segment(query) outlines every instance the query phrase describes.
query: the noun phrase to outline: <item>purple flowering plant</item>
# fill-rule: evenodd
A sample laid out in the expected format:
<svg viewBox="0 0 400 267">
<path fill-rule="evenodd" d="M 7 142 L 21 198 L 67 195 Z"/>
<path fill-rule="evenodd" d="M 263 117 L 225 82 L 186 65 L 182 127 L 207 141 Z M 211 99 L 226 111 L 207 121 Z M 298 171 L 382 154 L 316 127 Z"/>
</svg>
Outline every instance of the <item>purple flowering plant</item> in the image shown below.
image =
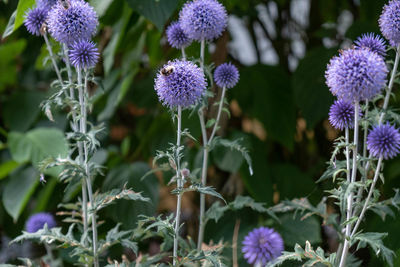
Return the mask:
<svg viewBox="0 0 400 267">
<path fill-rule="evenodd" d="M 40 106 L 50 121 L 54 121 L 60 110 L 65 111 L 68 129 L 64 136 L 68 143 L 68 154 L 48 157 L 40 163 L 41 181 L 45 187 L 45 173 L 57 167 L 59 180 L 66 183 L 66 196 L 79 192 L 78 202 L 61 205 L 64 226 L 68 224 L 68 231 L 62 228 L 61 221 L 46 212 L 35 214 L 26 221 L 26 230 L 12 242 L 32 240 L 44 244 L 48 255 L 42 261 L 51 266 L 58 264 L 56 258 L 62 255 L 54 243 L 68 249 L 75 264 L 86 266 L 114 266 L 120 259 L 110 259 L 112 245 L 117 245 L 136 254 L 136 263 L 122 257 L 123 264 L 170 264 L 174 266 L 194 266 L 198 265 L 223 266 L 238 262 L 238 252 L 242 261 L 253 266 L 277 266 L 288 260 L 307 262 L 305 266 L 319 264 L 330 266 L 353 266 L 356 250 L 368 245 L 391 266 L 394 252 L 382 244 L 385 234 L 365 232 L 362 228 L 368 211 L 390 214 L 388 206 L 396 207 L 399 203 L 398 193 L 390 200 L 382 201 L 377 187 L 383 180 L 384 161 L 396 158 L 400 151 L 400 133 L 397 114 L 389 106 L 394 85 L 398 76 L 397 70 L 400 57 L 398 17 L 399 0 L 391 0 L 384 8 L 378 24 L 390 47 L 380 35 L 369 33 L 361 35 L 351 47 L 340 51 L 328 62 L 325 74 L 326 89 L 336 98 L 329 111 L 329 122 L 334 130 L 343 135 L 336 139 L 328 168 L 319 181 L 332 179 L 335 188 L 328 191 L 330 199 L 334 199 L 338 212 L 328 212 L 325 198 L 315 207 L 306 198 L 282 201 L 269 209 L 249 197 L 240 196 L 228 203 L 207 178 L 214 169 L 210 159 L 222 148 L 229 153 L 237 153 L 247 162 L 249 174 L 253 176 L 252 161 L 242 139 L 229 139 L 225 137 L 223 122 L 229 118 L 228 99 L 241 78 L 239 69 L 230 62 L 213 64 L 207 55 L 214 47 L 211 43 L 218 41 L 228 26 L 228 14 L 222 2 L 217 0 L 189 0 L 184 3 L 176 21 L 170 23 L 160 41 L 179 51 L 179 57 L 156 63 L 148 59 L 147 54 L 139 55 L 134 51 L 129 53 L 129 63 L 122 63 L 122 72 L 113 72 L 109 60 L 121 50 L 128 50 L 132 47 L 121 39 L 97 39 L 96 34 L 101 31 L 117 31 L 130 26 L 133 19 L 123 20 L 114 28 L 98 28 L 99 16 L 88 0 L 37 0 L 35 5 L 26 11 L 24 25 L 30 34 L 43 38 L 48 57 L 45 62 L 49 61 L 57 79 L 51 85 L 52 93 Z M 135 183 L 146 186 L 146 177 L 162 171 L 176 202 L 172 212 L 154 217 L 148 214 L 140 214 L 136 226 L 128 229 L 119 223 L 113 224 L 102 218 L 102 209 L 122 199 L 150 205 L 152 200 L 124 185 L 109 191 L 95 188 L 95 178 L 101 178 L 105 168 L 100 161 L 102 137 L 107 134 L 107 124 L 98 123 L 108 114 L 92 114 L 94 105 L 105 105 L 107 112 L 120 102 L 141 65 L 159 66 L 152 78 L 154 98 L 158 98 L 160 108 L 171 115 L 177 134 L 166 151 L 156 150 L 153 160 L 154 169 L 146 172 Z M 304 249 L 296 243 L 294 252 L 285 251 L 285 235 L 279 226 L 280 219 L 275 214 L 297 211 L 304 217 L 320 216 L 322 222 L 337 232 L 339 246 L 336 252 L 328 253 L 319 247 L 314 250 L 310 241 L 306 241 Z M 224 240 L 217 244 L 206 243 L 208 222 L 218 222 L 226 213 L 239 212 L 245 208 L 268 215 L 274 220 L 258 221 L 256 227 L 239 233 L 240 219 L 235 221 L 232 242 Z M 194 211 L 197 220 L 193 238 L 182 235 L 185 226 L 183 208 L 187 192 L 193 192 L 200 209 Z M 94 74 L 103 71 L 118 79 L 127 75 L 105 104 L 100 93 L 93 94 L 92 87 L 104 85 Z M 199 137 L 193 136 L 185 122 L 186 116 L 198 119 Z M 138 26 L 126 31 L 144 41 L 148 36 L 137 34 L 145 28 L 142 16 L 138 21 Z M 156 240 L 161 244 L 154 255 L 144 253 L 141 248 L 148 245 L 148 240 Z M 190 147 L 197 148 L 196 164 L 192 164 Z M 218 197 L 220 201 L 208 206 L 206 196 Z M 232 248 L 232 260 L 225 261 L 224 252 Z M 110 80 L 104 80 L 106 90 L 110 90 Z M 104 70 L 97 70 L 99 62 L 104 62 Z M 103 50 L 104 43 L 110 43 L 109 49 Z M 137 210 L 125 209 L 129 215 Z M 394 61 L 390 57 L 394 51 L 396 55 Z M 153 47 L 147 53 L 155 53 Z"/>
</svg>

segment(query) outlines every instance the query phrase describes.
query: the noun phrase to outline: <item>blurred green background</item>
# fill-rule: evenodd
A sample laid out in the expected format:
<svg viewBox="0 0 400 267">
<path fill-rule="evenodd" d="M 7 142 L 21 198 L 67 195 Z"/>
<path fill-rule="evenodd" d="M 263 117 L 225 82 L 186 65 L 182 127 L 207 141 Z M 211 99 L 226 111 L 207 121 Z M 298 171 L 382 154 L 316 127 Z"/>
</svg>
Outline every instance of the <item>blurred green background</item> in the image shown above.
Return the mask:
<svg viewBox="0 0 400 267">
<path fill-rule="evenodd" d="M 323 172 L 332 151 L 332 141 L 341 134 L 330 127 L 327 116 L 333 98 L 325 85 L 324 72 L 329 59 L 341 48 L 351 47 L 353 39 L 366 32 L 380 33 L 377 20 L 386 1 L 377 0 L 222 0 L 229 13 L 229 27 L 222 37 L 207 47 L 206 62 L 218 65 L 229 60 L 239 67 L 241 77 L 238 85 L 228 92 L 229 106 L 232 116 L 223 118 L 220 134 L 230 139 L 242 138 L 250 151 L 254 166 L 254 175 L 250 177 L 246 164 L 239 154 L 223 149 L 213 150 L 209 171 L 209 183 L 228 200 L 233 200 L 236 195 L 248 195 L 269 207 L 283 200 L 306 196 L 314 204 L 318 204 L 326 190 L 333 186 L 330 182 L 314 184 Z M 96 177 L 95 190 L 103 191 L 126 184 L 152 198 L 152 203 L 146 205 L 123 201 L 99 214 L 104 221 L 100 234 L 120 220 L 125 228 L 133 228 L 139 214 L 173 213 L 176 199 L 169 193 L 172 188 L 166 185 L 172 175 L 157 173 L 141 181 L 141 177 L 151 168 L 151 161 L 157 150 L 165 150 L 174 139 L 174 127 L 167 109 L 159 104 L 153 88 L 153 81 L 158 68 L 167 61 L 180 56 L 180 52 L 168 46 L 164 31 L 170 22 L 176 19 L 183 0 L 90 0 L 100 17 L 100 27 L 95 39 L 103 56 L 95 71 L 100 83 L 91 85 L 91 93 L 95 96 L 90 120 L 104 123 L 107 130 L 101 135 L 102 149 L 97 152 L 95 160 L 107 167 L 105 177 Z M 53 172 L 46 173 L 46 185 L 41 184 L 35 167 L 45 156 L 67 153 L 67 145 L 62 133 L 69 128 L 64 111 L 54 112 L 55 123 L 49 122 L 38 106 L 51 92 L 50 83 L 55 77 L 49 62 L 42 64 L 48 54 L 41 38 L 30 36 L 23 26 L 10 36 L 0 41 L 0 191 L 2 202 L 0 206 L 0 263 L 17 257 L 41 253 L 26 244 L 23 249 L 7 248 L 8 240 L 21 232 L 29 215 L 39 211 L 57 212 L 59 203 L 78 199 L 79 189 L 65 191 L 65 185 L 58 182 Z M 227 214 L 218 224 L 212 223 L 208 225 L 206 241 L 232 241 L 234 225 L 240 222 L 239 243 L 254 226 L 269 225 L 277 229 L 283 236 L 287 250 L 291 250 L 296 242 L 303 245 L 307 239 L 315 246 L 320 245 L 327 251 L 334 251 L 337 245 L 334 234 L 316 218 L 301 221 L 290 213 L 280 216 L 281 224 L 274 222 L 270 217 L 247 210 Z M 366 227 L 369 231 L 390 232 L 384 243 L 400 255 L 400 217 L 382 219 L 369 213 Z M 199 196 L 195 194 L 185 194 L 183 205 L 184 235 L 196 236 Z M 385 185 L 381 186 L 382 196 L 388 198 L 394 194 L 393 188 L 400 188 L 400 159 L 385 163 Z M 11 15 L 17 7 L 18 0 L 0 0 L 0 33 L 4 32 Z M 186 158 L 191 169 L 199 167 L 201 158 L 198 144 L 186 139 Z M 198 118 L 185 111 L 183 127 L 189 129 L 195 138 L 201 139 Z M 364 261 L 363 266 L 385 266 L 367 248 L 359 251 L 358 257 Z M 186 50 L 190 58 L 198 58 L 200 46 L 196 43 Z M 156 241 L 149 241 L 140 248 L 153 253 L 159 249 Z M 214 109 L 210 107 L 207 117 L 215 115 Z M 210 206 L 216 199 L 208 198 L 207 202 Z M 241 257 L 239 266 L 246 266 Z M 330 211 L 337 209 L 331 202 Z M 62 216 L 57 219 L 62 226 Z"/>
</svg>

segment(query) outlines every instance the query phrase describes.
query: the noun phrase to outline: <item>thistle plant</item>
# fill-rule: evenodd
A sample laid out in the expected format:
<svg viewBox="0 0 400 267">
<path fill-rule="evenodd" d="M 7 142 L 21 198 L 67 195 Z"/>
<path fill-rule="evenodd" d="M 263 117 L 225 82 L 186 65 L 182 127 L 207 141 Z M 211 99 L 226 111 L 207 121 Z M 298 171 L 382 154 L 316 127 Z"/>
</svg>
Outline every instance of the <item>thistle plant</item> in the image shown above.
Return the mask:
<svg viewBox="0 0 400 267">
<path fill-rule="evenodd" d="M 393 65 L 384 62 L 387 54 L 385 42 L 380 36 L 372 33 L 362 35 L 355 42 L 354 47 L 340 52 L 338 56 L 333 57 L 329 63 L 326 72 L 326 83 L 333 95 L 339 99 L 330 107 L 329 120 L 334 128 L 344 131 L 345 137 L 338 138 L 328 169 L 319 181 L 331 178 L 337 183 L 338 187 L 330 191 L 330 197 L 335 199 L 340 211 L 340 224 L 337 223 L 336 215 L 326 214 L 326 205 L 323 200 L 315 209 L 308 204 L 296 207 L 296 201 L 286 202 L 287 206 L 298 209 L 309 214 L 313 210 L 323 218 L 325 223 L 332 225 L 338 232 L 341 242 L 337 252 L 328 255 L 320 248 L 314 251 L 308 242 L 304 251 L 298 244 L 294 253 L 286 252 L 271 265 L 277 265 L 288 259 L 297 260 L 307 260 L 308 264 L 322 263 L 327 266 L 351 266 L 352 259 L 348 259 L 350 247 L 357 245 L 356 249 L 368 245 L 390 265 L 392 265 L 393 252 L 382 244 L 385 233 L 366 233 L 360 228 L 368 210 L 386 213 L 389 208 L 387 203 L 397 206 L 397 193 L 391 200 L 379 202 L 379 192 L 376 188 L 379 178 L 383 179 L 383 173 L 384 161 L 396 157 L 399 153 L 400 132 L 396 125 L 396 114 L 389 109 L 389 103 L 395 79 L 398 74 L 400 32 L 398 26 L 398 20 L 400 1 L 392 0 L 384 7 L 379 23 L 382 33 L 388 40 L 396 55 Z M 335 159 L 343 152 L 345 160 L 341 161 Z M 389 73 L 388 66 L 392 66 L 389 81 L 386 79 Z M 350 137 L 350 130 L 353 130 L 353 138 Z M 365 131 L 361 136 L 360 131 Z"/>
<path fill-rule="evenodd" d="M 98 23 L 97 14 L 89 4 L 82 0 L 58 1 L 48 1 L 42 0 L 37 2 L 35 7 L 27 12 L 25 23 L 26 28 L 31 34 L 43 37 L 55 72 L 57 76 L 57 81 L 51 84 L 56 92 L 42 104 L 42 108 L 49 119 L 53 121 L 52 110 L 68 108 L 71 132 L 67 132 L 66 136 L 70 143 L 70 152 L 67 158 L 48 158 L 41 163 L 41 170 L 58 166 L 62 169 L 59 175 L 60 180 L 67 183 L 67 189 L 71 190 L 76 185 L 81 184 L 82 190 L 82 197 L 80 203 L 64 207 L 72 210 L 65 214 L 80 214 L 81 221 L 71 218 L 67 220 L 75 222 L 70 224 L 67 235 L 61 234 L 61 228 L 56 227 L 53 217 L 46 213 L 36 215 L 27 222 L 27 232 L 16 238 L 13 242 L 29 239 L 41 242 L 46 246 L 55 240 L 59 243 L 73 248 L 71 256 L 77 255 L 81 264 L 100 266 L 99 255 L 111 246 L 122 243 L 127 247 L 136 250 L 136 244 L 132 240 L 132 231 L 119 232 L 119 224 L 110 230 L 105 240 L 99 240 L 97 230 L 97 212 L 103 208 L 111 204 L 117 199 L 128 199 L 142 201 L 149 200 L 129 189 L 123 188 L 100 194 L 94 194 L 92 183 L 95 177 L 102 172 L 103 167 L 92 161 L 93 156 L 100 144 L 96 137 L 105 128 L 101 125 L 95 125 L 89 120 L 88 115 L 93 106 L 88 89 L 89 82 L 94 82 L 93 70 L 97 63 L 100 56 L 95 43 L 90 40 L 95 34 Z M 48 32 L 60 45 L 63 49 L 59 55 L 54 53 L 48 36 Z M 65 66 L 60 68 L 60 64 Z"/>
</svg>

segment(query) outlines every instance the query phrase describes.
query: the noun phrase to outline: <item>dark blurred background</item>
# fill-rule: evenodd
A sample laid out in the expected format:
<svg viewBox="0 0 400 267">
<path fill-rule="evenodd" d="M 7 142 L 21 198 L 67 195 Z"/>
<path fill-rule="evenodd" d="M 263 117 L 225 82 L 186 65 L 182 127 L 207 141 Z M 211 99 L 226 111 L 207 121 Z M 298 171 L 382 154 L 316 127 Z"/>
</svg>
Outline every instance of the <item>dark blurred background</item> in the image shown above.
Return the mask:
<svg viewBox="0 0 400 267">
<path fill-rule="evenodd" d="M 379 33 L 378 19 L 386 0 L 224 0 L 229 16 L 229 28 L 217 41 L 207 45 L 206 62 L 218 65 L 228 60 L 238 66 L 241 74 L 239 85 L 228 91 L 230 118 L 224 116 L 219 134 L 230 139 L 241 138 L 249 149 L 254 164 L 254 175 L 250 176 L 246 164 L 239 153 L 217 148 L 212 153 L 209 171 L 209 183 L 228 200 L 233 200 L 236 195 L 248 195 L 269 207 L 281 200 L 306 197 L 315 205 L 319 202 L 327 189 L 334 185 L 330 182 L 314 184 L 324 171 L 331 154 L 333 141 L 342 134 L 332 129 L 327 120 L 328 110 L 334 99 L 325 84 L 324 73 L 328 61 L 340 49 L 350 47 L 357 36 L 367 32 Z M 91 3 L 100 14 L 100 28 L 95 38 L 103 57 L 94 74 L 103 80 L 92 87 L 94 109 L 89 118 L 94 122 L 104 122 L 107 130 L 101 136 L 102 148 L 97 152 L 95 160 L 107 167 L 105 177 L 96 177 L 95 189 L 102 191 L 127 184 L 152 198 L 152 203 L 146 205 L 123 201 L 99 214 L 105 222 L 100 229 L 100 233 L 120 220 L 125 228 L 135 227 L 138 214 L 150 215 L 173 212 L 175 208 L 175 197 L 170 194 L 171 187 L 166 185 L 172 175 L 159 172 L 139 180 L 152 166 L 151 162 L 157 150 L 165 150 L 170 142 L 174 142 L 174 127 L 168 110 L 160 105 L 153 88 L 153 81 L 158 68 L 166 61 L 180 56 L 180 52 L 167 45 L 164 31 L 170 22 L 177 19 L 183 0 L 92 0 Z M 34 167 L 43 155 L 51 154 L 54 147 L 63 147 L 65 141 L 61 138 L 48 139 L 51 130 L 60 133 L 69 128 L 63 111 L 54 112 L 55 123 L 49 122 L 38 105 L 51 94 L 50 83 L 55 76 L 48 61 L 43 67 L 47 53 L 41 38 L 30 36 L 23 26 L 10 36 L 0 41 L 0 192 L 2 200 L 0 207 L 0 232 L 1 238 L 0 263 L 18 256 L 41 252 L 26 244 L 23 249 L 7 248 L 7 239 L 17 236 L 21 231 L 28 216 L 39 211 L 56 212 L 58 203 L 77 200 L 80 190 L 70 190 L 64 193 L 65 186 L 47 172 L 45 185 L 39 184 L 39 175 Z M 304 246 L 306 240 L 329 251 L 336 248 L 334 237 L 318 218 L 310 218 L 302 221 L 292 214 L 281 215 L 279 224 L 267 216 L 246 210 L 227 214 L 218 224 L 210 223 L 206 231 L 206 241 L 232 241 L 234 225 L 240 222 L 239 243 L 252 227 L 268 225 L 277 229 L 283 236 L 287 250 L 292 250 L 296 242 Z M 400 255 L 400 217 L 383 219 L 369 213 L 365 227 L 370 231 L 391 233 L 384 241 L 386 245 Z M 185 194 L 183 207 L 184 233 L 196 237 L 199 195 Z M 381 186 L 383 198 L 389 198 L 400 185 L 400 160 L 385 163 L 385 185 Z M 0 33 L 4 32 L 11 15 L 17 7 L 18 0 L 0 0 Z M 201 156 L 199 144 L 186 139 L 186 158 L 191 169 L 200 167 Z M 183 127 L 189 129 L 195 138 L 201 139 L 198 118 L 185 111 Z M 373 253 L 364 248 L 358 255 L 364 266 L 385 266 Z M 196 43 L 186 50 L 190 58 L 198 58 L 200 46 Z M 151 241 L 141 245 L 141 249 L 153 253 L 158 250 L 157 243 Z M 215 111 L 211 107 L 206 115 L 212 117 Z M 217 199 L 207 198 L 207 202 L 210 206 Z M 241 257 L 239 266 L 247 266 Z M 334 212 L 336 208 L 332 203 L 329 210 Z M 400 265 L 398 258 L 394 266 Z M 218 94 L 218 88 L 211 89 Z"/>
</svg>

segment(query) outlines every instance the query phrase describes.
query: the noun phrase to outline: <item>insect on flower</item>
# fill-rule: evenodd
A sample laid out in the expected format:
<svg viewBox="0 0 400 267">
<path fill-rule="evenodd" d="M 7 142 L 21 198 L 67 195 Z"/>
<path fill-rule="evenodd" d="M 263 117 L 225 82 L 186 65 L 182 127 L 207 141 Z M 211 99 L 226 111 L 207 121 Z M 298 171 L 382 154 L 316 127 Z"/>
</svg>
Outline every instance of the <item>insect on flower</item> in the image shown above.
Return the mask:
<svg viewBox="0 0 400 267">
<path fill-rule="evenodd" d="M 70 6 L 69 0 L 59 0 L 60 4 L 66 9 L 68 9 Z"/>
<path fill-rule="evenodd" d="M 173 66 L 167 66 L 163 68 L 162 68 L 160 72 L 163 76 L 168 76 L 172 74 L 175 70 L 175 67 Z"/>
<path fill-rule="evenodd" d="M 47 22 L 46 21 L 41 25 L 40 30 L 41 35 L 43 35 L 47 33 Z"/>
</svg>

